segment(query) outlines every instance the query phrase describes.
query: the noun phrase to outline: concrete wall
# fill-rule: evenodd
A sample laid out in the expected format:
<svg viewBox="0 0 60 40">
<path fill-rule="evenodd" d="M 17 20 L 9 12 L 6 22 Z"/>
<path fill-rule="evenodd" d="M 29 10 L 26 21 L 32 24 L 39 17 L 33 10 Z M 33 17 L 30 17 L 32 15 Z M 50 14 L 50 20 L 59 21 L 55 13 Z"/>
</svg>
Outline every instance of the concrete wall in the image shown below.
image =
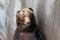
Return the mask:
<svg viewBox="0 0 60 40">
<path fill-rule="evenodd" d="M 56 5 L 55 3 L 56 7 L 55 16 L 54 22 L 53 33 L 53 39 L 51 40 L 60 40 L 60 0 L 56 0 Z"/>
<path fill-rule="evenodd" d="M 60 5 L 59 4 L 60 4 L 60 0 L 39 0 L 39 3 L 38 4 L 40 5 L 38 6 L 38 14 L 37 13 L 38 23 L 40 25 L 40 28 L 42 26 L 42 28 L 44 32 L 47 40 L 60 40 Z M 39 18 L 41 18 L 42 21 L 42 25 L 41 26 L 40 19 Z M 42 26 L 43 24 L 44 26 Z M 41 1 L 43 1 L 41 2 Z M 40 15 L 39 15 L 40 14 Z M 39 15 L 39 16 L 38 15 Z"/>
<path fill-rule="evenodd" d="M 6 0 L 2 1 L 2 0 L 0 2 L 0 24 L 1 22 L 0 29 L 0 38 L 2 38 L 2 40 L 6 40 L 4 39 L 9 40 L 13 40 L 13 35 L 16 28 L 16 19 L 15 21 L 16 17 L 16 13 L 17 11 L 22 9 L 23 8 L 30 7 L 34 9 L 34 14 L 36 18 L 37 25 L 39 26 L 41 31 L 44 33 L 47 40 L 60 40 L 60 0 Z M 1 27 L 2 24 L 3 30 Z M 3 14 L 4 14 L 4 15 L 3 16 Z"/>
</svg>

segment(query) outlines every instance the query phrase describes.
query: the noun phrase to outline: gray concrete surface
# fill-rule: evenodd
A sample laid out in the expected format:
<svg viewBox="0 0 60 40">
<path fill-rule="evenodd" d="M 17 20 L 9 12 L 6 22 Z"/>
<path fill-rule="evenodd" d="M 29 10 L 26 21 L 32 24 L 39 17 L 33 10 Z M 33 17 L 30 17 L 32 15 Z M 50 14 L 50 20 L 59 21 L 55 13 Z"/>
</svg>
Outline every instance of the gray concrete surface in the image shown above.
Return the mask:
<svg viewBox="0 0 60 40">
<path fill-rule="evenodd" d="M 41 31 L 44 33 L 47 40 L 60 40 L 60 0 L 24 0 L 24 1 L 23 0 L 0 0 L 0 20 L 1 22 L 0 22 L 3 28 L 3 29 L 1 29 L 1 26 L 0 26 L 0 33 L 2 33 L 2 34 L 0 34 L 0 38 L 2 38 L 2 40 L 5 40 L 6 39 L 6 40 L 12 40 L 13 39 L 13 35 L 16 27 L 16 20 L 15 19 L 16 19 L 16 13 L 18 10 L 21 10 L 22 8 L 25 8 L 25 7 L 30 7 L 34 9 L 34 14 L 36 18 L 37 24 L 40 28 Z M 1 15 L 2 13 L 3 15 Z M 3 15 L 5 15 L 3 16 Z M 3 20 L 3 19 L 5 19 Z M 5 21 L 4 20 L 5 20 Z M 5 26 L 4 26 L 5 25 Z M 2 30 L 2 31 L 1 31 Z"/>
</svg>

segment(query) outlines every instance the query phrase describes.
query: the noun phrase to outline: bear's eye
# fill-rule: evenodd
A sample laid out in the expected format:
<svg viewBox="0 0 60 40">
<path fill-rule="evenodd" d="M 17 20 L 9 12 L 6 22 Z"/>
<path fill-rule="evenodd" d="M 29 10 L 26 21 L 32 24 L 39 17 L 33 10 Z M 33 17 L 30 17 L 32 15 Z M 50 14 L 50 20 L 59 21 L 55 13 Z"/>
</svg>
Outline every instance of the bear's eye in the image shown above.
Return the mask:
<svg viewBox="0 0 60 40">
<path fill-rule="evenodd" d="M 34 14 L 30 14 L 30 18 L 32 19 L 33 15 Z"/>
<path fill-rule="evenodd" d="M 24 13 L 24 10 L 23 11 Z"/>
<path fill-rule="evenodd" d="M 23 19 L 25 17 L 24 13 L 23 15 Z"/>
</svg>

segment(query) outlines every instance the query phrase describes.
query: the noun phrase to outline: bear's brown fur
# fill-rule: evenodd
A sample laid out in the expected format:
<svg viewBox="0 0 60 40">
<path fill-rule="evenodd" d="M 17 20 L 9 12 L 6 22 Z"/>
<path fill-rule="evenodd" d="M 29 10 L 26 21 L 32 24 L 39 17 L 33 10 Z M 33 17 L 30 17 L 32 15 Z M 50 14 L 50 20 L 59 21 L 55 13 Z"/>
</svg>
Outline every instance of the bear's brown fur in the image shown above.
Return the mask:
<svg viewBox="0 0 60 40">
<path fill-rule="evenodd" d="M 22 10 L 17 12 L 16 17 L 16 21 L 17 27 L 14 34 L 13 40 L 45 40 L 43 37 L 43 35 L 42 37 L 37 26 L 36 27 L 36 23 L 34 13 L 32 8 L 24 8 L 26 9 L 22 9 Z"/>
</svg>

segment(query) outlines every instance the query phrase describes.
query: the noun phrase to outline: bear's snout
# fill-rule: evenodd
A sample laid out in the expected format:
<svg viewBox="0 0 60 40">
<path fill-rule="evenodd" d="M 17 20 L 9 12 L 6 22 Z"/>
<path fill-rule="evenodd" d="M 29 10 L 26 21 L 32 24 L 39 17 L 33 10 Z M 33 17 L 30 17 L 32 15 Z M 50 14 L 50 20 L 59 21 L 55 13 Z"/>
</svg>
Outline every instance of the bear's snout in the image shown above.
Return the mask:
<svg viewBox="0 0 60 40">
<path fill-rule="evenodd" d="M 24 23 L 26 26 L 30 26 L 31 22 L 30 17 L 25 17 L 25 19 Z"/>
</svg>

